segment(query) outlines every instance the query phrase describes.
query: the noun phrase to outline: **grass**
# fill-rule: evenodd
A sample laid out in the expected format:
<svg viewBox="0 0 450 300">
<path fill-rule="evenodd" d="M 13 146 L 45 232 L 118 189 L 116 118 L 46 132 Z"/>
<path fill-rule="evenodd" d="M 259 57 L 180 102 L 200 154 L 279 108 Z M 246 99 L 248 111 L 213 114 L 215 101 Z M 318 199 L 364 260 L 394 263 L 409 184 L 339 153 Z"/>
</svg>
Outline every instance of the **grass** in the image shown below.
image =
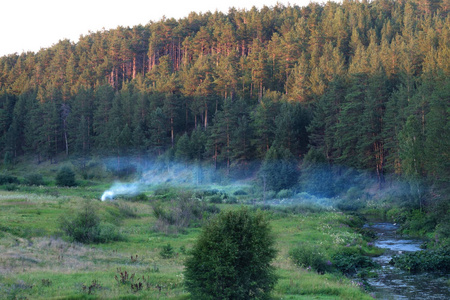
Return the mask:
<svg viewBox="0 0 450 300">
<path fill-rule="evenodd" d="M 152 192 L 147 202 L 133 202 L 122 200 L 111 202 L 101 202 L 97 200 L 107 185 L 91 185 L 83 187 L 68 188 L 44 187 L 21 187 L 16 191 L 0 191 L 0 291 L 0 299 L 191 299 L 183 285 L 183 265 L 188 251 L 192 248 L 201 228 L 188 228 L 184 234 L 166 235 L 152 230 L 156 221 L 151 204 Z M 370 251 L 364 238 L 348 225 L 353 217 L 332 211 L 307 212 L 303 213 L 285 211 L 281 214 L 269 209 L 268 214 L 279 252 L 274 264 L 280 277 L 273 293 L 273 299 L 372 299 L 356 283 L 340 275 L 332 274 L 320 275 L 313 271 L 295 266 L 289 257 L 289 250 L 302 242 L 310 243 L 321 247 L 328 258 L 344 247 Z M 91 201 L 102 220 L 115 224 L 126 240 L 102 244 L 85 245 L 71 242 L 60 232 L 58 220 L 62 216 L 74 213 L 86 201 Z M 173 258 L 165 259 L 160 256 L 161 249 L 169 243 L 174 249 L 176 254 Z M 234 209 L 239 205 L 219 204 L 221 210 Z M 158 198 L 168 206 L 171 200 Z M 128 277 L 123 277 L 126 270 Z"/>
</svg>

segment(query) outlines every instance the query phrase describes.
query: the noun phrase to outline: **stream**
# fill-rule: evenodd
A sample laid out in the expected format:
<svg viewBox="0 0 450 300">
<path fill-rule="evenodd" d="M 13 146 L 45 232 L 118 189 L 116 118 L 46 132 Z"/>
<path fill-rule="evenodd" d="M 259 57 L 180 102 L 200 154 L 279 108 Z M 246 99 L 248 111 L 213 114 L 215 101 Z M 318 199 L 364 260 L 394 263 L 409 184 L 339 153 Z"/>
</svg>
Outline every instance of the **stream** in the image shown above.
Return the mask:
<svg viewBox="0 0 450 300">
<path fill-rule="evenodd" d="M 412 274 L 406 271 L 401 270 L 389 264 L 392 256 L 399 253 L 412 252 L 421 250 L 420 245 L 424 242 L 417 239 L 407 239 L 395 233 L 400 226 L 390 223 L 374 223 L 373 225 L 367 226 L 376 232 L 378 237 L 374 245 L 380 248 L 386 249 L 384 255 L 372 259 L 382 266 L 378 271 L 378 277 L 369 279 L 368 282 L 374 290 L 376 299 L 450 299 L 450 287 L 448 284 L 448 274 L 421 273 L 417 274 Z"/>
</svg>

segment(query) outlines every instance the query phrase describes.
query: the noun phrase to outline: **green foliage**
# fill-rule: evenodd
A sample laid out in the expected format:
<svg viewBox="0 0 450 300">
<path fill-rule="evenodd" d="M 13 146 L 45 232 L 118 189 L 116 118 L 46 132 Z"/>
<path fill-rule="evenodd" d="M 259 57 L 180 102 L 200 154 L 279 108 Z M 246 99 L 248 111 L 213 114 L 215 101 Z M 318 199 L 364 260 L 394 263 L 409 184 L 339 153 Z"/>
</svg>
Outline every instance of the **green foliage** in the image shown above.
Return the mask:
<svg viewBox="0 0 450 300">
<path fill-rule="evenodd" d="M 364 269 L 371 269 L 377 267 L 377 265 L 370 257 L 359 254 L 352 254 L 348 255 L 342 254 L 338 254 L 333 256 L 332 260 L 334 267 L 344 274 L 351 275 L 360 272 Z"/>
<path fill-rule="evenodd" d="M 37 173 L 33 173 L 25 176 L 25 183 L 28 185 L 37 185 L 35 186 L 45 185 L 45 183 L 42 175 Z"/>
<path fill-rule="evenodd" d="M 174 257 L 175 253 L 174 249 L 169 242 L 167 245 L 163 246 L 160 252 L 160 256 L 165 259 L 168 259 Z"/>
<path fill-rule="evenodd" d="M 288 149 L 274 145 L 272 145 L 266 155 L 263 163 L 259 172 L 259 175 L 264 191 L 269 190 L 279 191 L 283 189 L 288 189 L 292 187 L 297 183 L 298 175 L 297 163 L 292 154 Z"/>
<path fill-rule="evenodd" d="M 62 216 L 59 222 L 60 228 L 68 237 L 74 241 L 87 244 L 92 243 L 102 243 L 121 240 L 122 238 L 114 225 L 106 223 L 102 223 L 92 204 L 86 202 L 83 206 L 74 216 L 70 217 Z"/>
<path fill-rule="evenodd" d="M 332 270 L 332 265 L 328 259 L 323 251 L 319 246 L 315 246 L 308 243 L 302 243 L 295 248 L 290 250 L 289 255 L 292 260 L 297 266 L 302 267 L 306 269 L 311 269 L 311 268 L 317 272 L 322 274 L 331 270 Z"/>
<path fill-rule="evenodd" d="M 315 148 L 311 148 L 305 156 L 302 164 L 300 181 L 302 189 L 303 190 L 311 194 L 321 197 L 330 197 L 334 195 L 334 190 L 333 175 L 332 170 L 327 162 L 326 157 Z"/>
<path fill-rule="evenodd" d="M 66 186 L 70 187 L 75 186 L 77 185 L 75 177 L 75 173 L 70 167 L 66 166 L 65 166 L 61 168 L 57 174 L 56 179 L 56 184 L 59 186 Z"/>
<path fill-rule="evenodd" d="M 153 209 L 153 213 L 157 220 L 154 229 L 157 231 L 163 232 L 167 234 L 176 234 L 180 232 L 185 232 L 186 228 L 191 227 L 198 227 L 206 221 L 212 216 L 220 212 L 219 207 L 208 205 L 205 203 L 192 198 L 187 194 L 183 194 L 171 201 L 168 206 L 163 204 L 164 203 L 157 202 L 152 205 Z"/>
<path fill-rule="evenodd" d="M 218 204 L 222 203 L 222 197 L 218 195 L 214 195 L 209 198 L 209 202 L 212 203 Z"/>
<path fill-rule="evenodd" d="M 287 189 L 283 189 L 278 192 L 276 197 L 279 199 L 288 198 L 292 197 L 293 193 L 291 190 Z"/>
<path fill-rule="evenodd" d="M 0 185 L 11 184 L 19 184 L 20 182 L 17 177 L 10 175 L 0 174 Z"/>
<path fill-rule="evenodd" d="M 191 256 L 185 261 L 185 281 L 186 287 L 191 294 L 193 298 L 204 299 L 267 299 L 277 280 L 271 261 L 275 258 L 276 252 L 274 245 L 274 240 L 270 232 L 269 225 L 261 211 L 255 214 L 243 208 L 237 211 L 224 212 L 205 226 L 191 252 Z"/>
<path fill-rule="evenodd" d="M 450 269 L 450 250 L 448 248 L 444 248 L 437 250 L 427 250 L 401 254 L 402 255 L 394 255 L 389 263 L 399 268 L 406 270 L 413 273 L 419 272 L 434 271 L 441 271 L 448 272 Z"/>
</svg>

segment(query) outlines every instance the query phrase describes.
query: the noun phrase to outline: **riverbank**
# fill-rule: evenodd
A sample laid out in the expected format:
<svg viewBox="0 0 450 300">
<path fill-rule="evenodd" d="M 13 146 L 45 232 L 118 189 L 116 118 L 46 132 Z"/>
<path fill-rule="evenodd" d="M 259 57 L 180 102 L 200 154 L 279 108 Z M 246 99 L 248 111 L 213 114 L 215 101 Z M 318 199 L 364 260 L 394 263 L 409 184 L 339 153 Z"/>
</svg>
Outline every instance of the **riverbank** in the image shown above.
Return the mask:
<svg viewBox="0 0 450 300">
<path fill-rule="evenodd" d="M 444 272 L 428 272 L 414 273 L 406 271 L 392 265 L 392 257 L 396 255 L 402 255 L 419 251 L 423 251 L 422 246 L 425 240 L 414 238 L 409 238 L 398 233 L 401 226 L 395 223 L 383 222 L 373 222 L 370 224 L 366 224 L 365 227 L 375 232 L 377 237 L 373 245 L 386 251 L 381 255 L 372 259 L 381 267 L 376 270 L 377 276 L 368 279 L 368 282 L 374 294 L 377 299 L 446 299 L 450 298 L 450 287 L 448 283 L 448 275 Z"/>
</svg>

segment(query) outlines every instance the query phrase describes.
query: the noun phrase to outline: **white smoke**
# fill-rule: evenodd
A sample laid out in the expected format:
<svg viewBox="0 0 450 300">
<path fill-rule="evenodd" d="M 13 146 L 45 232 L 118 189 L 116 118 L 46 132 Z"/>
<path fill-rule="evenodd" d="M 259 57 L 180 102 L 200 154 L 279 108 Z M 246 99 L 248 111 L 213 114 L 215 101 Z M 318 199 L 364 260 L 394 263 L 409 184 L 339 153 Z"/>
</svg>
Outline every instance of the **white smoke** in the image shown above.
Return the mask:
<svg viewBox="0 0 450 300">
<path fill-rule="evenodd" d="M 139 183 L 135 182 L 136 183 L 125 183 L 117 182 L 113 184 L 113 185 L 110 189 L 106 190 L 101 197 L 101 201 L 112 200 L 117 196 L 124 196 L 122 195 L 132 196 L 136 195 L 140 192 L 141 188 Z"/>
</svg>

